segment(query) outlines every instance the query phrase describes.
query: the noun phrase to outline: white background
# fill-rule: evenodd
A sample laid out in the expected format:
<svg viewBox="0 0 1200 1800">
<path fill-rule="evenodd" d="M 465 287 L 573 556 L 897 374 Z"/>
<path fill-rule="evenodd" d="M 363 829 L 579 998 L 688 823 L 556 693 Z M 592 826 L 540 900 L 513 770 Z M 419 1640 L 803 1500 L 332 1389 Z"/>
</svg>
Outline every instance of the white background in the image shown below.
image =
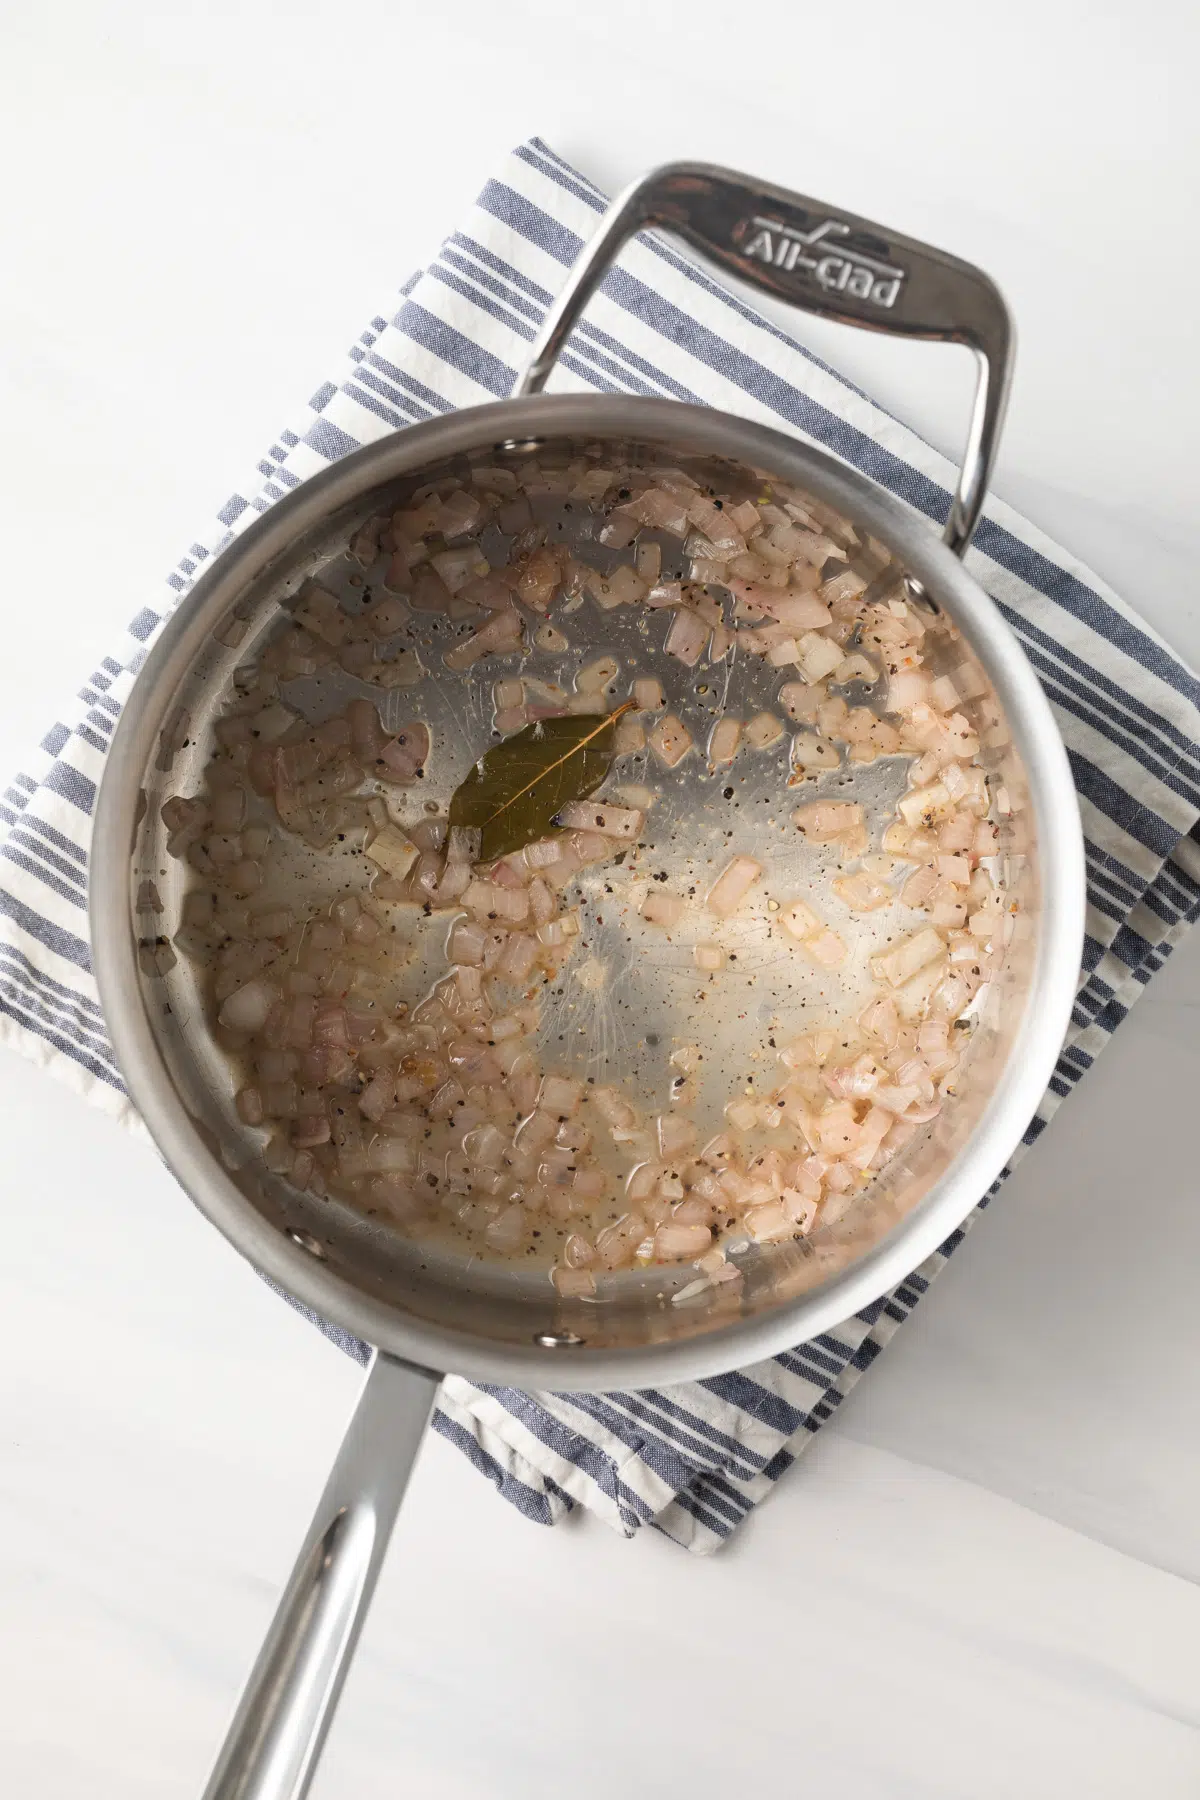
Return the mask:
<svg viewBox="0 0 1200 1800">
<path fill-rule="evenodd" d="M 629 1 L 144 8 L 64 2 L 7 12 L 0 26 L 0 483 L 6 654 L 0 674 L 0 764 L 7 775 L 194 535 L 367 320 L 430 253 L 508 147 L 534 131 L 610 189 L 654 161 L 697 154 L 824 196 L 979 261 L 1001 282 L 1020 322 L 1020 364 L 997 490 L 1104 575 L 1195 663 L 1200 658 L 1196 581 L 1196 11 L 1186 0 L 986 7 L 918 0 L 762 8 Z M 315 1791 L 323 1798 L 698 1794 L 777 1789 L 851 1796 L 1192 1795 L 1200 1777 L 1200 1420 L 1195 1396 L 1200 944 L 1179 953 L 886 1356 L 734 1545 L 704 1564 L 647 1534 L 627 1546 L 590 1521 L 547 1533 L 518 1519 L 440 1439 L 428 1445 Z M 358 1372 L 269 1294 L 188 1207 L 150 1153 L 12 1057 L 0 1064 L 5 1209 L 0 1266 L 0 1785 L 40 1800 L 163 1800 L 195 1794 L 312 1504 Z M 968 379 L 955 354 L 806 327 L 801 334 L 948 451 L 962 438 Z"/>
</svg>

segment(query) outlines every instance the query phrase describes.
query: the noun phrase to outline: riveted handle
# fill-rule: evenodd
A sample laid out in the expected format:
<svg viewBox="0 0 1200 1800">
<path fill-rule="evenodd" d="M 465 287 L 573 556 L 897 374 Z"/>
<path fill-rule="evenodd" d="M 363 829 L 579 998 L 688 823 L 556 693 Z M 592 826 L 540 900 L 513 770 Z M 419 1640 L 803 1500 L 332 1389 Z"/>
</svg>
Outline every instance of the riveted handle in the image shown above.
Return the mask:
<svg viewBox="0 0 1200 1800">
<path fill-rule="evenodd" d="M 647 226 L 671 231 L 728 273 L 800 309 L 844 323 L 895 335 L 965 344 L 976 353 L 978 380 L 967 444 L 943 539 L 958 556 L 965 552 L 981 510 L 1000 435 L 1014 357 L 1014 333 L 1007 306 L 992 280 L 972 265 L 843 210 L 719 167 L 677 162 L 638 179 L 609 209 L 546 317 L 526 369 L 513 392 L 517 397 L 541 391 L 574 325 L 628 239 Z"/>
</svg>

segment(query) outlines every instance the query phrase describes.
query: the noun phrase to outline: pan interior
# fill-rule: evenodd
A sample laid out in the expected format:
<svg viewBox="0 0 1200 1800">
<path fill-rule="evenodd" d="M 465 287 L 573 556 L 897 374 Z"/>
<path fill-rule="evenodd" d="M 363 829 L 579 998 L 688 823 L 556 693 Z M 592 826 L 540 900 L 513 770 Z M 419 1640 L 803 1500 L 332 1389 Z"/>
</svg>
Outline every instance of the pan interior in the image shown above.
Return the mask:
<svg viewBox="0 0 1200 1800">
<path fill-rule="evenodd" d="M 1018 911 L 1004 966 L 978 1006 L 955 1097 L 833 1226 L 819 1226 L 806 1240 L 739 1253 L 744 1280 L 672 1302 L 696 1277 L 690 1265 L 628 1271 L 602 1278 L 595 1302 L 559 1300 L 543 1267 L 524 1269 L 470 1255 L 451 1233 L 421 1244 L 336 1200 L 301 1193 L 262 1167 L 259 1134 L 242 1127 L 233 1108 L 234 1072 L 209 1031 L 194 964 L 183 955 L 162 975 L 143 954 L 143 1005 L 171 1082 L 203 1140 L 267 1228 L 305 1246 L 353 1294 L 451 1333 L 514 1347 L 548 1337 L 628 1350 L 710 1332 L 737 1319 L 776 1309 L 831 1280 L 878 1244 L 945 1174 L 980 1121 L 1021 1025 L 1037 946 L 1038 902 L 1026 779 L 990 684 L 962 706 L 987 746 L 981 760 L 1006 797 L 999 872 Z M 637 916 L 646 879 L 664 878 L 675 893 L 706 888 L 731 856 L 744 852 L 768 864 L 773 892 L 806 891 L 818 859 L 816 902 L 836 924 L 846 911 L 828 889 L 839 868 L 831 853 L 808 851 L 786 823 L 797 800 L 852 796 L 866 807 L 873 846 L 906 784 L 906 759 L 888 758 L 787 789 L 788 735 L 776 749 L 711 772 L 702 753 L 665 772 L 645 754 L 623 761 L 619 779 L 655 789 L 635 868 L 601 865 L 581 876 L 589 931 L 586 956 L 605 977 L 593 985 L 568 974 L 545 1004 L 540 1034 L 545 1066 L 619 1084 L 652 1112 L 666 1103 L 672 1049 L 686 1043 L 704 1050 L 697 1109 L 769 1077 L 775 1042 L 830 1022 L 835 984 L 779 946 L 754 908 L 738 928 L 735 964 L 709 986 L 698 983 L 691 949 L 702 928 L 668 939 Z M 590 597 L 559 624 L 570 648 L 486 659 L 465 677 L 446 673 L 441 657 L 467 627 L 441 615 L 414 613 L 406 644 L 424 668 L 417 685 L 378 690 L 337 669 L 290 684 L 283 696 L 317 724 L 361 693 L 377 700 L 386 730 L 418 717 L 429 725 L 435 746 L 415 807 L 444 818 L 452 792 L 493 737 L 492 683 L 517 673 L 570 688 L 581 664 L 610 653 L 629 674 L 655 674 L 699 745 L 720 713 L 780 712 L 776 694 L 789 672 L 740 654 L 689 669 L 661 649 L 667 621 L 638 607 L 601 610 Z M 186 741 L 147 767 L 130 886 L 131 926 L 144 950 L 175 934 L 190 871 L 167 853 L 160 809 L 168 797 L 196 793 L 213 746 L 213 721 L 241 666 L 281 627 L 304 581 L 315 576 L 353 612 L 379 591 L 383 565 L 366 568 L 347 553 L 348 540 L 366 519 L 395 509 L 440 475 L 464 475 L 471 460 L 521 469 L 529 450 L 488 450 L 388 482 L 320 520 L 252 581 L 220 616 L 175 694 L 162 696 L 163 726 L 186 713 Z M 605 573 L 634 554 L 598 544 L 590 510 L 550 482 L 533 507 L 549 533 Z M 737 499 L 759 493 L 765 472 L 663 446 L 618 444 L 613 453 L 670 463 Z M 838 1016 L 852 1017 L 867 1000 L 866 958 L 882 941 L 926 922 L 901 907 L 858 918 L 860 993 L 851 974 Z M 410 974 L 415 998 L 440 969 L 449 915 L 421 921 Z M 559 468 L 593 444 L 565 437 L 536 445 L 539 467 Z M 964 639 L 937 628 L 932 674 L 963 662 Z M 687 572 L 681 539 L 645 532 L 661 544 L 664 577 Z M 134 896 L 152 880 L 165 910 L 138 914 Z M 502 533 L 489 526 L 482 545 L 492 563 L 507 553 Z M 321 860 L 333 893 L 345 880 L 336 858 Z M 895 564 L 876 578 L 882 592 L 900 573 Z"/>
</svg>

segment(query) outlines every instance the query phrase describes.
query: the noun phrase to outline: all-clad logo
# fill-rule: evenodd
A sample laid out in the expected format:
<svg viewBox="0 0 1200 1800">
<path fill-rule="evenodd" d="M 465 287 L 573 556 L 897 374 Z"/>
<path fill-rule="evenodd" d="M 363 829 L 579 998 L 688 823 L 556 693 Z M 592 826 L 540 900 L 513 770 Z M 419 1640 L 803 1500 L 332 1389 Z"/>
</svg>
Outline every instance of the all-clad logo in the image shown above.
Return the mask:
<svg viewBox="0 0 1200 1800">
<path fill-rule="evenodd" d="M 766 262 L 787 273 L 801 268 L 810 272 L 823 289 L 835 293 L 844 293 L 886 309 L 894 306 L 907 272 L 850 249 L 842 241 L 850 236 L 850 227 L 828 218 L 809 230 L 768 217 L 755 216 L 739 223 L 734 232 L 734 240 L 744 256 Z"/>
</svg>

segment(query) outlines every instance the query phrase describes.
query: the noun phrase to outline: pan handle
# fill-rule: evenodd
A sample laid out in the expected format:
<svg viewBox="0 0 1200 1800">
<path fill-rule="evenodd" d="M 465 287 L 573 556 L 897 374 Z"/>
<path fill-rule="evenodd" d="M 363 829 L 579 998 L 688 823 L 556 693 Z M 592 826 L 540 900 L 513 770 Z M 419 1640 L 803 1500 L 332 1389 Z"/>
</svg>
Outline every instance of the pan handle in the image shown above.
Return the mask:
<svg viewBox="0 0 1200 1800">
<path fill-rule="evenodd" d="M 1014 328 L 1004 300 L 992 280 L 972 265 L 843 210 L 713 165 L 677 163 L 664 166 L 633 183 L 612 205 L 569 272 L 566 284 L 547 314 L 514 398 L 541 392 L 587 302 L 630 237 L 646 227 L 660 227 L 674 233 L 727 272 L 800 309 L 849 324 L 896 335 L 966 344 L 977 354 L 978 381 L 966 448 L 943 539 L 959 557 L 965 552 L 981 510 L 1002 427 L 1014 355 Z"/>
<path fill-rule="evenodd" d="M 241 1698 L 204 1795 L 204 1800 L 302 1800 L 314 1774 L 382 1564 L 392 1527 L 432 1410 L 440 1377 L 376 1353 L 305 1541 Z"/>
</svg>

